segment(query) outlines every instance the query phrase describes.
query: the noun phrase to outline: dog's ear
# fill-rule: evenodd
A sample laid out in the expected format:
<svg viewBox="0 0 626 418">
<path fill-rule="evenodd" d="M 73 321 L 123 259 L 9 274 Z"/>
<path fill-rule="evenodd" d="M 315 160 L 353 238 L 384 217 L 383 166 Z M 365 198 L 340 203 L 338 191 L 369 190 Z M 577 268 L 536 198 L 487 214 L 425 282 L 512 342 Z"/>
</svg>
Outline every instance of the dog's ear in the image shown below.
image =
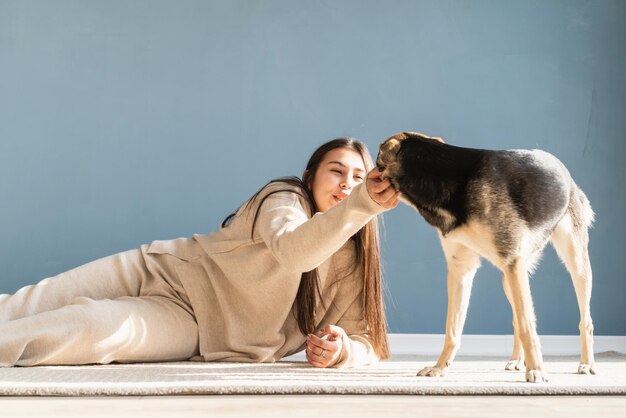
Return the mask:
<svg viewBox="0 0 626 418">
<path fill-rule="evenodd" d="M 399 150 L 401 145 L 401 141 L 405 138 L 399 138 L 396 136 L 392 136 L 382 143 L 380 147 L 380 150 L 386 153 L 392 154 L 396 155 Z"/>
<path fill-rule="evenodd" d="M 436 142 L 445 143 L 445 141 L 440 137 L 432 137 L 421 133 L 413 132 L 403 132 L 402 134 L 406 137 L 402 139 L 413 137 L 417 137 L 423 139 L 428 139 L 436 141 Z"/>
<path fill-rule="evenodd" d="M 401 146 L 401 142 L 405 139 L 404 133 L 400 133 L 390 137 L 381 144 L 379 148 L 379 151 L 376 163 L 378 167 L 384 168 L 396 162 L 396 158 Z"/>
</svg>

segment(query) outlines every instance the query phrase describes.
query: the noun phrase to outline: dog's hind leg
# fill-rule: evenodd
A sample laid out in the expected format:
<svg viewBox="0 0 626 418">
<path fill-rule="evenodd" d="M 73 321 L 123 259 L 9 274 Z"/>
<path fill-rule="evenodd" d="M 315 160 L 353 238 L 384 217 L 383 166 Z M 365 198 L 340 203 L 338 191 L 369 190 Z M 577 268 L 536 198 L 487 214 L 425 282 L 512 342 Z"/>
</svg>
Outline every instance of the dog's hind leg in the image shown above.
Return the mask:
<svg viewBox="0 0 626 418">
<path fill-rule="evenodd" d="M 446 335 L 443 349 L 435 366 L 422 369 L 417 376 L 428 376 L 433 377 L 445 375 L 447 369 L 451 364 L 460 346 L 461 337 L 468 307 L 474 276 L 480 264 L 480 257 L 475 252 L 460 244 L 448 241 L 444 237 L 441 241 L 448 267 L 447 287 L 448 295 L 448 305 L 446 325 Z"/>
<path fill-rule="evenodd" d="M 536 322 L 530 288 L 528 269 L 528 261 L 520 256 L 504 270 L 504 279 L 509 285 L 516 324 L 516 329 L 518 330 L 526 360 L 526 381 L 533 383 L 548 382 L 547 376 L 543 367 L 543 360 L 540 348 L 540 344 L 536 329 Z"/>
<path fill-rule="evenodd" d="M 510 359 L 505 366 L 505 370 L 521 370 L 524 363 L 524 354 L 522 345 L 521 341 L 520 332 L 517 325 L 517 321 L 513 307 L 512 297 L 510 288 L 506 279 L 503 274 L 502 282 L 504 291 L 507 298 L 510 304 L 512 309 L 513 319 L 512 323 L 514 332 L 514 342 L 513 351 Z"/>
<path fill-rule="evenodd" d="M 590 302 L 592 287 L 592 272 L 588 252 L 588 234 L 587 225 L 572 221 L 571 208 L 555 229 L 551 237 L 551 241 L 571 276 L 574 286 L 580 313 L 580 321 L 579 326 L 581 341 L 581 358 L 578 373 L 583 374 L 596 374 L 595 370 L 593 346 L 593 324 L 590 312 Z"/>
</svg>

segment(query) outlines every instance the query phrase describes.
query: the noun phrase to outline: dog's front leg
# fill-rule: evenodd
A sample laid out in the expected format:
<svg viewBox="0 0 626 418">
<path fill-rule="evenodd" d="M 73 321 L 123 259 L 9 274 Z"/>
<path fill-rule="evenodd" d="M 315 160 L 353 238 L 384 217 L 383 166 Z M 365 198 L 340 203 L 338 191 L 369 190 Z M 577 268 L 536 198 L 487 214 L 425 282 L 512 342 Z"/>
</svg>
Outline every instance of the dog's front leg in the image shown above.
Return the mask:
<svg viewBox="0 0 626 418">
<path fill-rule="evenodd" d="M 527 268 L 523 259 L 519 256 L 504 272 L 504 280 L 506 280 L 510 290 L 516 325 L 516 330 L 519 330 L 519 334 L 526 359 L 526 381 L 536 383 L 547 382 L 548 378 L 543 366 L 543 360 L 540 348 L 539 339 L 536 330 L 536 321 L 530 289 L 529 278 Z"/>
<path fill-rule="evenodd" d="M 445 375 L 447 369 L 451 364 L 460 346 L 460 342 L 469 302 L 473 280 L 480 263 L 480 257 L 474 252 L 463 245 L 447 242 L 441 239 L 448 266 L 447 288 L 448 294 L 448 305 L 446 325 L 446 335 L 443 350 L 435 366 L 425 368 L 418 372 L 418 376 L 428 376 L 433 377 Z"/>
<path fill-rule="evenodd" d="M 513 299 L 508 281 L 503 274 L 502 280 L 503 288 L 506 296 L 511 306 L 512 310 L 513 319 L 512 323 L 514 332 L 514 342 L 513 351 L 510 359 L 505 366 L 505 370 L 520 370 L 524 363 L 524 356 L 522 344 L 515 311 L 513 307 Z"/>
</svg>

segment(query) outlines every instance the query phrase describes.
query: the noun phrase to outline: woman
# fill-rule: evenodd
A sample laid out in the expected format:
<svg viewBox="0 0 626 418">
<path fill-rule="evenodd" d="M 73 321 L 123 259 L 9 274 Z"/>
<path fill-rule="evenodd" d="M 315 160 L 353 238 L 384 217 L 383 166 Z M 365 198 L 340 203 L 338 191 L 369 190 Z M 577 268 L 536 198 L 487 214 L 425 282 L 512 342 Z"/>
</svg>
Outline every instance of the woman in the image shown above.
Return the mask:
<svg viewBox="0 0 626 418">
<path fill-rule="evenodd" d="M 398 204 L 398 194 L 373 166 L 365 145 L 353 139 L 340 138 L 322 145 L 311 157 L 302 179 L 290 178 L 274 180 L 264 187 L 237 211 L 226 219 L 218 233 L 155 242 L 140 248 L 101 259 L 21 289 L 13 295 L 0 295 L 0 366 L 192 360 L 217 361 L 272 362 L 306 348 L 307 362 L 316 367 L 344 367 L 370 363 L 389 356 L 382 299 L 376 215 Z"/>
</svg>

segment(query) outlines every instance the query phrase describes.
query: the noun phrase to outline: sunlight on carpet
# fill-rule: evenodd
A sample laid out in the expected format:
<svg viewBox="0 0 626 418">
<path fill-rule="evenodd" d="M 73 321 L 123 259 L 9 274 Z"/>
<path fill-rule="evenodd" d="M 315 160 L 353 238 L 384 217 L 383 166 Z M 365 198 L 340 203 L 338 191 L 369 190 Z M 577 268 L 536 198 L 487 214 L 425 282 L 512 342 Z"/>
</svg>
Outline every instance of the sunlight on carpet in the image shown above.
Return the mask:
<svg viewBox="0 0 626 418">
<path fill-rule="evenodd" d="M 546 368 L 551 382 L 544 384 L 532 384 L 524 382 L 524 371 L 504 371 L 505 358 L 460 357 L 453 365 L 447 376 L 440 378 L 417 377 L 415 373 L 423 367 L 432 365 L 436 358 L 419 356 L 398 356 L 377 365 L 350 369 L 318 369 L 311 367 L 298 356 L 293 356 L 284 361 L 272 364 L 176 362 L 172 363 L 113 364 L 108 365 L 19 367 L 0 369 L 0 395 L 55 395 L 72 396 L 105 395 L 246 394 L 409 394 L 432 395 L 440 394 L 457 395 L 528 395 L 551 394 L 589 395 L 626 394 L 626 356 L 615 352 L 597 354 L 597 376 L 577 375 L 578 362 L 576 357 L 546 357 Z"/>
</svg>

